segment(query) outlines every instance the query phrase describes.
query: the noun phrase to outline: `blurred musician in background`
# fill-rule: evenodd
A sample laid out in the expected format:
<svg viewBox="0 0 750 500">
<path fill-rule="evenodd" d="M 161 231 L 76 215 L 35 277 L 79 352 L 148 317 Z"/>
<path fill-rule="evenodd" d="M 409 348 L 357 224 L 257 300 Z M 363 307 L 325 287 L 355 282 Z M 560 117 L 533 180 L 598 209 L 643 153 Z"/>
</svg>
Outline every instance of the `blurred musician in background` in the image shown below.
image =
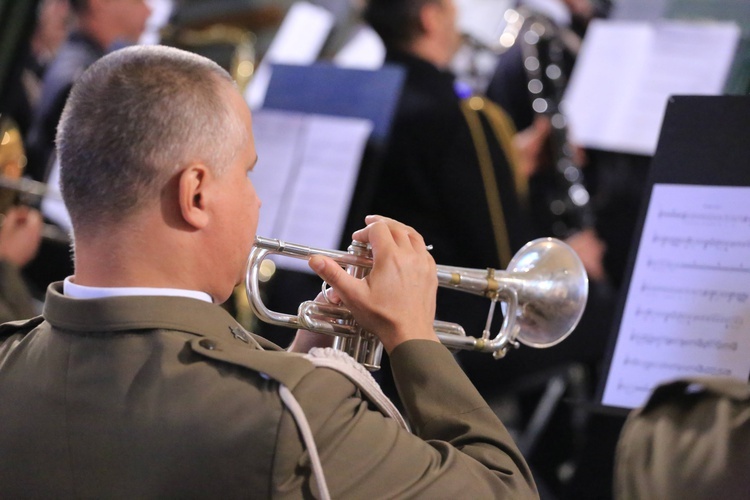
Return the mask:
<svg viewBox="0 0 750 500">
<path fill-rule="evenodd" d="M 87 67 L 110 50 L 119 46 L 136 43 L 144 29 L 146 21 L 151 11 L 146 0 L 69 0 L 76 19 L 76 27 L 69 35 L 45 73 L 38 106 L 35 111 L 31 128 L 27 140 L 29 161 L 28 174 L 37 181 L 45 181 L 54 156 L 54 141 L 57 124 L 67 97 L 74 82 Z"/>
<path fill-rule="evenodd" d="M 0 323 L 30 318 L 38 313 L 28 288 L 21 274 L 21 269 L 34 258 L 39 248 L 41 238 L 42 220 L 38 211 L 27 207 L 12 207 L 0 216 Z"/>
<path fill-rule="evenodd" d="M 583 149 L 569 142 L 567 124 L 561 104 L 586 27 L 592 18 L 604 15 L 604 5 L 588 0 L 522 0 L 516 8 L 506 13 L 507 25 L 503 43 L 513 43 L 500 57 L 486 93 L 489 98 L 507 110 L 517 129 L 527 133 L 545 136 L 529 175 L 529 201 L 533 222 L 538 233 L 563 238 L 578 251 L 585 263 L 590 278 L 598 283 L 607 279 L 604 261 L 605 243 L 599 238 L 596 228 L 595 200 L 590 192 L 595 188 L 595 183 L 585 177 L 584 171 L 595 178 L 594 168 L 584 169 L 588 161 Z"/>
<path fill-rule="evenodd" d="M 43 232 L 43 226 L 41 216 L 37 210 L 21 204 L 23 194 L 14 189 L 8 188 L 7 184 L 13 186 L 15 181 L 19 181 L 24 169 L 26 159 L 20 129 L 14 120 L 4 115 L 0 115 L 0 322 L 5 322 L 30 318 L 38 313 L 26 278 L 21 272 L 35 257 L 39 250 Z"/>
<path fill-rule="evenodd" d="M 34 27 L 33 32 L 27 41 L 24 36 L 21 43 L 21 55 L 17 61 L 19 69 L 9 83 L 8 88 L 4 93 L 4 101 L 0 113 L 12 117 L 17 124 L 23 138 L 27 136 L 31 123 L 33 111 L 38 104 L 41 95 L 42 79 L 45 72 L 66 37 L 70 20 L 68 0 L 40 0 L 33 16 Z"/>
<path fill-rule="evenodd" d="M 325 357 L 325 368 L 315 368 L 325 349 L 310 357 L 286 352 L 245 330 L 218 305 L 228 299 L 241 276 L 255 235 L 261 203 L 248 176 L 257 163 L 249 109 L 228 74 L 213 62 L 193 54 L 157 45 L 120 49 L 95 62 L 74 86 L 62 116 L 57 137 L 63 194 L 73 222 L 75 275 L 48 288 L 43 317 L 0 328 L 0 400 L 14 403 L 0 405 L 0 497 L 237 497 L 402 498 L 407 497 L 538 498 L 531 472 L 503 426 L 433 332 L 437 270 L 421 236 L 410 227 L 376 215 L 366 218 L 367 226 L 352 236 L 373 246 L 374 266 L 366 280 L 355 279 L 328 258 L 316 256 L 309 262 L 364 328 L 377 334 L 386 348 L 414 435 L 403 428 L 403 420 L 378 393 L 377 385 L 342 355 Z M 291 350 L 304 351 L 322 341 L 308 332 L 299 332 Z"/>
<path fill-rule="evenodd" d="M 455 76 L 447 69 L 462 40 L 456 26 L 456 9 L 453 0 L 370 0 L 363 13 L 364 18 L 382 38 L 387 50 L 386 63 L 401 65 L 406 71 L 406 79 L 396 111 L 371 212 L 391 216 L 418 229 L 428 242 L 434 245 L 433 254 L 437 262 L 472 268 L 505 268 L 513 254 L 530 239 L 522 205 L 525 177 L 515 169 L 517 156 L 512 146 L 513 130 L 503 111 L 480 97 L 463 94 L 455 85 Z M 471 335 L 482 331 L 487 305 L 481 298 L 440 290 L 438 298 L 441 319 L 460 322 Z"/>
</svg>

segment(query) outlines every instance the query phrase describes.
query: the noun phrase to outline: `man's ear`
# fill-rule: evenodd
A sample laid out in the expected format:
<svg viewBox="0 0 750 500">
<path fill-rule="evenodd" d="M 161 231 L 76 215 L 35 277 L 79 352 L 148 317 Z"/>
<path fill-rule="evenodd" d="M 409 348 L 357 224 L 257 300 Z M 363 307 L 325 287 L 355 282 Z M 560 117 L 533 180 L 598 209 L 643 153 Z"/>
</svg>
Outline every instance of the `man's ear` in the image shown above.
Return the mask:
<svg viewBox="0 0 750 500">
<path fill-rule="evenodd" d="M 178 177 L 178 201 L 182 217 L 186 223 L 197 229 L 201 229 L 207 225 L 209 221 L 209 215 L 207 209 L 207 200 L 206 193 L 208 184 L 211 179 L 211 173 L 205 165 L 198 163 L 189 166 L 182 171 Z"/>
</svg>

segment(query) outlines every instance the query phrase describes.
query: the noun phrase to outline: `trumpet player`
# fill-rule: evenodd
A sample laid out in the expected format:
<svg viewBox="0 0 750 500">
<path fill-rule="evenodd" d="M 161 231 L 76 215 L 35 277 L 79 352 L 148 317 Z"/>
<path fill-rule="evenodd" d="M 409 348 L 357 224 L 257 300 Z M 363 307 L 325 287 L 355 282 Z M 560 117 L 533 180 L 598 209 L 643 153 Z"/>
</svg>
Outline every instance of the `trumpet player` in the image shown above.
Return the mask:
<svg viewBox="0 0 750 500">
<path fill-rule="evenodd" d="M 261 203 L 247 174 L 257 165 L 249 110 L 227 73 L 202 57 L 166 47 L 146 46 L 118 50 L 94 63 L 75 85 L 64 111 L 57 138 L 61 168 L 61 187 L 73 222 L 75 275 L 49 287 L 43 315 L 30 321 L 4 325 L 0 331 L 0 401 L 0 437 L 0 497 L 353 498 L 533 498 L 538 495 L 528 467 L 503 426 L 462 373 L 432 330 L 437 282 L 434 263 L 419 233 L 390 219 L 370 216 L 354 237 L 372 245 L 375 265 L 367 280 L 356 280 L 324 256 L 311 259 L 310 266 L 334 287 L 335 295 L 354 312 L 357 321 L 377 334 L 390 354 L 412 432 L 380 401 L 366 378 L 356 383 L 342 374 L 349 362 L 340 355 L 321 368 L 311 357 L 285 351 L 245 330 L 220 307 L 239 281 L 255 235 Z M 292 350 L 304 350 L 321 342 L 315 335 L 300 331 Z"/>
</svg>

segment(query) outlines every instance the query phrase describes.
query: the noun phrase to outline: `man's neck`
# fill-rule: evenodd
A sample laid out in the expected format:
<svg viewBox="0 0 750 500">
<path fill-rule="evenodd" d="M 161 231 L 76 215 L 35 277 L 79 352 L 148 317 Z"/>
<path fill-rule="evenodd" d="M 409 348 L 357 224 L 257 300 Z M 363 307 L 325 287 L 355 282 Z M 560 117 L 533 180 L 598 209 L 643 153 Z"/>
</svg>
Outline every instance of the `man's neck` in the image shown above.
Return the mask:
<svg viewBox="0 0 750 500">
<path fill-rule="evenodd" d="M 454 55 L 449 53 L 441 46 L 437 43 L 429 39 L 422 38 L 416 40 L 406 47 L 404 51 L 429 62 L 441 70 L 447 69 Z"/>
<path fill-rule="evenodd" d="M 148 229 L 148 223 L 142 220 L 142 224 L 137 228 L 126 225 L 121 226 L 122 230 L 109 229 L 106 234 L 76 235 L 74 256 L 76 283 L 84 286 L 105 287 L 138 287 L 175 288 L 205 291 L 201 285 L 195 278 L 198 274 L 194 273 L 197 263 L 188 260 L 190 253 L 186 250 L 191 243 L 181 240 L 179 232 L 166 236 L 162 233 L 154 233 Z M 153 238 L 152 234 L 161 234 L 161 238 Z"/>
</svg>

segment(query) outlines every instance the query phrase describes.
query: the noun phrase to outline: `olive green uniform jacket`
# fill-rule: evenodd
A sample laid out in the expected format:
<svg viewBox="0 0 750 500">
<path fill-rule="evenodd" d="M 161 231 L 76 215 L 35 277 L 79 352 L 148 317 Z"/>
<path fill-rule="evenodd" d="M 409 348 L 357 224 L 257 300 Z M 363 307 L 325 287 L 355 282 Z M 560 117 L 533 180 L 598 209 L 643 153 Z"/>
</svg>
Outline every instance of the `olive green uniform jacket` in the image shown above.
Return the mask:
<svg viewBox="0 0 750 500">
<path fill-rule="evenodd" d="M 645 499 L 663 500 L 712 499 L 729 500 L 750 498 L 750 385 L 745 381 L 727 378 L 694 378 L 674 381 L 657 387 L 646 404 L 629 415 L 618 442 L 616 461 L 615 496 L 618 500 Z"/>
<path fill-rule="evenodd" d="M 59 282 L 48 289 L 43 317 L 0 326 L 0 497 L 71 498 L 296 498 L 317 496 L 319 489 L 300 427 L 280 395 L 286 386 L 307 418 L 332 498 L 535 498 L 536 490 L 527 465 L 504 428 L 441 344 L 428 341 L 408 341 L 393 351 L 392 366 L 415 437 L 373 408 L 351 381 L 332 369 L 315 367 L 302 356 L 281 351 L 270 342 L 245 332 L 222 308 L 193 299 L 176 297 L 125 297 L 79 300 L 63 297 Z"/>
<path fill-rule="evenodd" d="M 6 261 L 0 261 L 0 323 L 30 318 L 38 313 L 33 306 L 33 301 L 28 288 L 25 283 L 20 270 L 17 266 Z"/>
</svg>

